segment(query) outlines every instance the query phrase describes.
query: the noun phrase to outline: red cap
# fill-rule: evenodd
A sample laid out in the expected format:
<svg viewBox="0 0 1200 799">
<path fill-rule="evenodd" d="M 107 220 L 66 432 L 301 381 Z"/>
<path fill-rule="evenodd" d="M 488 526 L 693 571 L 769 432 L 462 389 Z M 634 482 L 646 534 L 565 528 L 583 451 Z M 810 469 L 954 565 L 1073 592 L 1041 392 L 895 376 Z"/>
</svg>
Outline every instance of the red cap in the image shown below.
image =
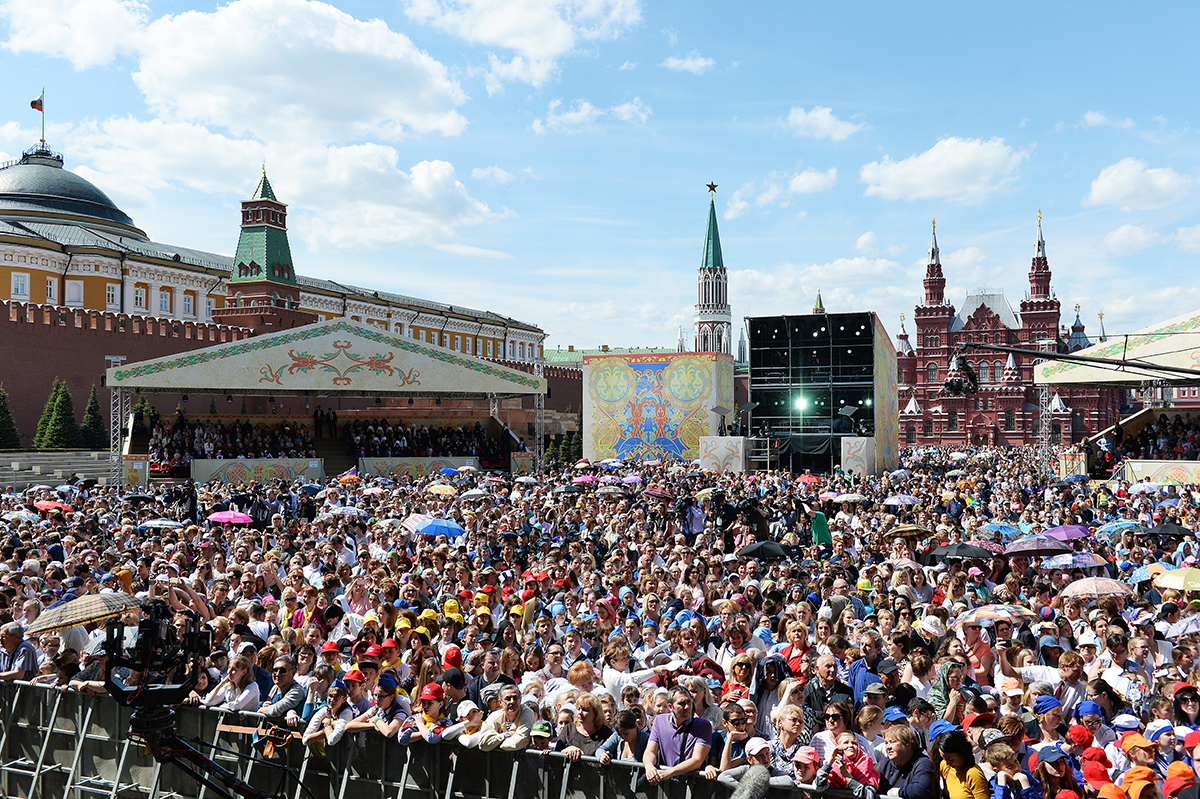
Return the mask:
<svg viewBox="0 0 1200 799">
<path fill-rule="evenodd" d="M 1163 796 L 1170 799 L 1175 796 L 1177 792 L 1188 785 L 1189 783 L 1178 777 L 1173 777 L 1166 780 L 1162 787 Z"/>
<path fill-rule="evenodd" d="M 363 682 L 365 681 L 365 677 L 359 669 L 351 669 L 342 676 L 343 681 L 350 681 Z"/>
<path fill-rule="evenodd" d="M 489 584 L 479 589 L 481 593 L 491 594 L 495 592 L 495 586 Z"/>
<path fill-rule="evenodd" d="M 458 597 L 467 601 L 473 600 L 474 594 L 472 591 L 468 589 L 464 589 L 456 593 Z"/>
<path fill-rule="evenodd" d="M 335 653 L 339 651 L 339 647 L 335 642 L 329 641 L 322 645 L 320 652 L 323 654 L 327 652 L 333 652 Z"/>
<path fill-rule="evenodd" d="M 454 668 L 462 669 L 463 658 L 461 649 L 456 646 L 449 646 L 444 654 L 443 669 Z"/>
<path fill-rule="evenodd" d="M 1195 747 L 1200 746 L 1200 730 L 1196 730 L 1188 734 L 1184 739 L 1184 746 L 1188 749 L 1194 749 Z"/>
<path fill-rule="evenodd" d="M 1200 691 L 1196 686 L 1186 682 L 1180 682 L 1175 683 L 1171 690 L 1171 694 L 1172 698 L 1176 697 L 1178 693 L 1184 690 Z"/>
<path fill-rule="evenodd" d="M 535 592 L 529 589 L 524 589 L 520 595 L 523 602 L 526 602 L 531 599 L 535 597 Z"/>
<path fill-rule="evenodd" d="M 501 593 L 502 597 L 506 599 L 511 596 L 515 593 L 515 589 L 511 587 L 504 587 Z"/>
<path fill-rule="evenodd" d="M 444 697 L 443 690 L 439 684 L 435 683 L 427 683 L 424 687 L 419 697 L 419 701 L 432 700 L 442 700 Z"/>
<path fill-rule="evenodd" d="M 964 717 L 962 725 L 964 729 L 968 729 L 973 726 L 976 722 L 980 722 L 985 726 L 990 725 L 994 720 L 994 715 L 988 711 L 983 713 L 971 713 Z"/>
<path fill-rule="evenodd" d="M 1094 737 L 1091 732 L 1081 725 L 1073 725 L 1068 729 L 1067 737 L 1070 742 L 1081 749 L 1086 749 L 1091 746 L 1094 741 Z"/>
<path fill-rule="evenodd" d="M 381 642 L 380 647 L 381 649 L 386 648 L 400 649 L 398 642 L 393 638 L 387 638 Z"/>
<path fill-rule="evenodd" d="M 1054 799 L 1082 799 L 1077 792 L 1069 789 L 1062 789 L 1055 795 Z"/>
<path fill-rule="evenodd" d="M 1099 762 L 1092 760 L 1088 760 L 1082 763 L 1082 773 L 1085 780 L 1095 788 L 1103 784 L 1112 782 L 1107 769 Z"/>
<path fill-rule="evenodd" d="M 1100 764 L 1106 769 L 1110 769 L 1112 764 L 1104 750 L 1100 747 L 1092 746 L 1085 749 L 1080 756 L 1081 760 L 1086 761 L 1093 761 Z"/>
<path fill-rule="evenodd" d="M 367 657 L 376 659 L 382 657 L 382 649 L 378 644 L 373 644 L 367 648 L 366 653 Z"/>
<path fill-rule="evenodd" d="M 550 576 L 547 572 L 544 571 L 539 573 L 535 578 L 539 581 L 549 580 Z"/>
</svg>

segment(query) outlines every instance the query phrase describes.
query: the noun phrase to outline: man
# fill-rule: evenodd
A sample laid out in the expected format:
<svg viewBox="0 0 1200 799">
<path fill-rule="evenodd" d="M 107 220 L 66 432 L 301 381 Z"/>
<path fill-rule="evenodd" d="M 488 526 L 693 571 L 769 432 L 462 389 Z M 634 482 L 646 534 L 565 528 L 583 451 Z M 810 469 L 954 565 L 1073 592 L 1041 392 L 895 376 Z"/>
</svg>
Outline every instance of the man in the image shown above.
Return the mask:
<svg viewBox="0 0 1200 799">
<path fill-rule="evenodd" d="M 843 611 L 849 606 L 853 607 L 856 617 L 861 621 L 866 615 L 865 607 L 860 599 L 849 594 L 849 583 L 844 577 L 836 577 L 833 583 L 830 596 L 826 599 L 825 603 L 832 611 L 832 619 L 836 620 L 841 618 Z"/>
<path fill-rule="evenodd" d="M 650 735 L 642 761 L 646 771 L 646 779 L 653 786 L 681 775 L 697 771 L 703 766 L 709 754 L 712 737 L 712 724 L 705 719 L 695 716 L 693 698 L 687 690 L 677 686 L 669 693 L 670 712 L 655 716 L 651 726 Z"/>
<path fill-rule="evenodd" d="M 23 627 L 15 621 L 0 627 L 0 680 L 10 681 L 17 680 L 27 681 L 32 679 L 37 671 L 37 652 L 33 644 L 25 640 Z"/>
<path fill-rule="evenodd" d="M 458 668 L 451 667 L 444 670 L 437 679 L 443 690 L 445 704 L 443 708 L 442 714 L 450 718 L 457 718 L 457 706 L 467 697 L 465 674 Z"/>
<path fill-rule="evenodd" d="M 902 683 L 900 678 L 901 674 L 898 664 L 891 658 L 884 658 L 878 662 L 877 672 L 888 694 L 887 706 L 906 710 L 909 704 L 916 696 L 916 689 L 908 683 Z"/>
<path fill-rule="evenodd" d="M 800 740 L 807 743 L 816 732 L 824 729 L 824 717 L 825 707 L 834 700 L 840 698 L 852 701 L 853 694 L 849 686 L 837 679 L 837 660 L 829 655 L 823 655 L 817 658 L 816 669 L 817 679 L 810 681 L 804 690 L 802 704 L 805 720 L 805 728 Z"/>
<path fill-rule="evenodd" d="M 850 663 L 848 670 L 848 682 L 855 696 L 861 696 L 869 684 L 881 681 L 877 672 L 878 663 L 881 659 L 883 647 L 882 637 L 878 631 L 870 629 L 864 629 L 859 635 L 859 647 L 863 654 L 863 657 Z"/>
<path fill-rule="evenodd" d="M 522 704 L 520 690 L 514 685 L 508 684 L 502 689 L 500 697 L 501 707 L 490 715 L 481 727 L 478 745 L 482 751 L 490 751 L 497 748 L 507 751 L 524 750 L 530 743 L 530 737 L 536 718 L 533 711 Z"/>
<path fill-rule="evenodd" d="M 263 599 L 256 591 L 256 577 L 253 569 L 247 569 L 242 575 L 240 579 L 240 592 L 237 598 L 236 607 L 249 610 L 255 604 L 262 605 Z"/>
<path fill-rule="evenodd" d="M 481 693 L 484 688 L 494 683 L 502 685 L 515 685 L 514 680 L 500 672 L 501 651 L 493 648 L 486 651 L 483 656 L 482 667 L 482 672 L 477 678 L 473 680 L 467 688 L 467 698 L 480 707 L 485 707 L 481 700 Z"/>
<path fill-rule="evenodd" d="M 274 661 L 272 672 L 274 686 L 267 701 L 262 703 L 259 712 L 266 716 L 271 723 L 280 724 L 298 725 L 300 721 L 299 710 L 306 699 L 306 689 L 294 679 L 297 669 L 296 661 L 290 656 L 281 656 Z"/>
<path fill-rule="evenodd" d="M 1026 666 L 1017 671 L 1009 660 L 1010 645 L 1006 639 L 996 643 L 1002 673 L 1006 676 L 1020 679 L 1027 684 L 1037 681 L 1045 681 L 1054 688 L 1054 696 L 1062 704 L 1063 716 L 1069 719 L 1076 703 L 1083 700 L 1086 695 L 1086 683 L 1080 680 L 1084 666 L 1082 657 L 1076 652 L 1066 652 L 1060 655 L 1056 666 L 1042 666 L 1038 665 Z"/>
</svg>

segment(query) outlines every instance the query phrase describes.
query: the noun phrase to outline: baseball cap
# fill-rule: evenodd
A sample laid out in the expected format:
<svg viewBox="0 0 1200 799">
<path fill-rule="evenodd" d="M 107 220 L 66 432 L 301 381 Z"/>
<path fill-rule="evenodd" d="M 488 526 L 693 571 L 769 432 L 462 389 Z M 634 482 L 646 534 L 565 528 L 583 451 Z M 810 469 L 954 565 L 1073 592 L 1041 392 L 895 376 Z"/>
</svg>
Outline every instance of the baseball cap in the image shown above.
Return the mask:
<svg viewBox="0 0 1200 799">
<path fill-rule="evenodd" d="M 1151 742 L 1138 732 L 1132 732 L 1121 739 L 1120 744 L 1121 750 L 1127 754 L 1134 748 L 1150 748 L 1154 746 Z"/>
<path fill-rule="evenodd" d="M 343 681 L 365 682 L 365 677 L 359 669 L 351 669 L 342 676 Z"/>
<path fill-rule="evenodd" d="M 745 743 L 745 753 L 748 755 L 756 755 L 768 749 L 770 744 L 764 739 L 760 737 L 752 737 Z"/>
<path fill-rule="evenodd" d="M 880 660 L 877 667 L 877 673 L 882 676 L 899 670 L 899 667 L 893 658 L 888 657 Z"/>
<path fill-rule="evenodd" d="M 819 756 L 815 748 L 810 746 L 800 746 L 793 756 L 793 761 L 805 764 L 815 764 L 819 762 Z"/>
<path fill-rule="evenodd" d="M 337 643 L 332 641 L 328 641 L 323 644 L 320 650 L 322 654 L 329 652 L 333 652 L 335 653 L 339 651 Z"/>
<path fill-rule="evenodd" d="M 1168 766 L 1167 773 L 1167 778 L 1179 778 L 1186 782 L 1190 782 L 1197 780 L 1193 767 L 1182 761 L 1175 761 Z"/>
<path fill-rule="evenodd" d="M 1068 729 L 1067 737 L 1070 742 L 1081 749 L 1087 749 L 1094 742 L 1094 737 L 1090 731 L 1085 727 L 1081 725 L 1073 725 Z"/>
<path fill-rule="evenodd" d="M 1056 744 L 1042 748 L 1036 751 L 1039 763 L 1048 763 L 1055 762 L 1066 757 L 1065 752 Z"/>
<path fill-rule="evenodd" d="M 1015 678 L 1006 678 L 1001 685 L 1001 689 L 1004 694 L 1010 696 L 1020 696 L 1024 694 L 1021 681 Z"/>
<path fill-rule="evenodd" d="M 901 709 L 893 706 L 885 709 L 882 719 L 884 723 L 907 721 L 907 717 Z"/>
<path fill-rule="evenodd" d="M 1006 740 L 1008 736 L 998 729 L 994 728 L 986 728 L 980 734 L 978 739 L 981 750 L 985 750 L 993 744 Z"/>
<path fill-rule="evenodd" d="M 432 682 L 425 685 L 419 697 L 419 701 L 434 700 L 442 700 L 444 696 L 443 690 L 437 682 Z"/>
<path fill-rule="evenodd" d="M 887 695 L 887 688 L 880 682 L 873 682 L 864 688 L 862 692 L 863 695 Z"/>
<path fill-rule="evenodd" d="M 465 674 L 460 668 L 446 668 L 438 677 L 438 681 L 444 685 L 449 685 L 462 690 L 466 685 Z"/>
<path fill-rule="evenodd" d="M 963 729 L 958 725 L 943 719 L 938 719 L 931 723 L 929 727 L 928 734 L 929 740 L 932 741 L 946 732 Z"/>
<path fill-rule="evenodd" d="M 471 700 L 464 700 L 458 704 L 457 711 L 456 710 L 457 719 L 461 721 L 467 717 L 471 711 L 478 710 L 478 706 Z"/>
<path fill-rule="evenodd" d="M 1107 770 L 1101 763 L 1094 761 L 1085 761 L 1082 765 L 1082 774 L 1086 782 L 1090 784 L 1093 788 L 1097 788 L 1101 785 L 1112 782 Z"/>
<path fill-rule="evenodd" d="M 544 720 L 541 720 L 534 723 L 531 732 L 531 737 L 544 738 L 552 738 L 552 729 L 550 723 Z"/>
<path fill-rule="evenodd" d="M 994 715 L 988 711 L 981 713 L 971 713 L 964 717 L 963 722 L 963 729 L 968 729 L 977 724 L 980 726 L 989 726 L 994 720 Z"/>
</svg>

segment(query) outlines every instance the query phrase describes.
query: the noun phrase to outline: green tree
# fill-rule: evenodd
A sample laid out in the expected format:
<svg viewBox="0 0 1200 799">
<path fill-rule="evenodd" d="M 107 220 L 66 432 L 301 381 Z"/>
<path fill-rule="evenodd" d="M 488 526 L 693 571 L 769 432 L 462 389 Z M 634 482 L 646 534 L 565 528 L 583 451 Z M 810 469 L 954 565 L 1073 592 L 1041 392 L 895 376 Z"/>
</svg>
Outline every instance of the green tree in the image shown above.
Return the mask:
<svg viewBox="0 0 1200 799">
<path fill-rule="evenodd" d="M 8 404 L 8 396 L 5 390 L 0 385 L 0 448 L 13 449 L 20 447 L 20 436 Z"/>
<path fill-rule="evenodd" d="M 53 403 L 50 416 L 43 433 L 40 449 L 80 448 L 84 447 L 84 439 L 74 412 L 73 398 L 65 382 L 60 380 L 56 398 Z"/>
<path fill-rule="evenodd" d="M 108 449 L 109 443 L 108 425 L 101 414 L 96 387 L 93 383 L 88 401 L 85 408 L 83 422 L 80 428 L 83 439 L 83 446 L 93 450 L 101 450 Z"/>
<path fill-rule="evenodd" d="M 552 438 L 550 442 L 547 446 L 544 453 L 544 461 L 548 464 L 555 462 L 558 457 L 558 448 L 554 440 Z"/>
<path fill-rule="evenodd" d="M 581 432 L 576 431 L 572 439 L 572 443 L 570 459 L 573 463 L 583 457 L 583 441 Z"/>
<path fill-rule="evenodd" d="M 62 386 L 61 382 L 56 378 L 53 383 L 51 390 L 38 423 L 34 437 L 33 444 L 36 449 L 42 449 L 46 431 L 54 412 L 60 390 Z"/>
</svg>

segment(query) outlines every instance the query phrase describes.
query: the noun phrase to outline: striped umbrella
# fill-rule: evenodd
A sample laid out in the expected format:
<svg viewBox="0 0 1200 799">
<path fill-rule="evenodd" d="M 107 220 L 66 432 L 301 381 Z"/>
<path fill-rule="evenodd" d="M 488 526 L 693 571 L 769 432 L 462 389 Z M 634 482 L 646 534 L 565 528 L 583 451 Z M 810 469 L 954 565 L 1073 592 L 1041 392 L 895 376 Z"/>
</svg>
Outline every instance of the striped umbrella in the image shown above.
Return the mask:
<svg viewBox="0 0 1200 799">
<path fill-rule="evenodd" d="M 1061 569 L 1078 568 L 1090 568 L 1104 565 L 1108 562 L 1101 557 L 1091 552 L 1073 552 L 1047 558 L 1041 565 L 1045 568 L 1057 568 Z"/>
<path fill-rule="evenodd" d="M 903 524 L 886 531 L 882 536 L 884 540 L 889 540 L 897 538 L 908 538 L 918 540 L 934 535 L 933 531 L 918 526 L 913 524 Z"/>
<path fill-rule="evenodd" d="M 1018 627 L 1026 622 L 1035 620 L 1039 617 L 1031 609 L 1017 605 L 984 605 L 967 611 L 956 618 L 951 622 L 951 628 L 957 628 L 969 623 L 977 623 L 983 626 L 992 626 L 998 621 L 1007 621 Z"/>
<path fill-rule="evenodd" d="M 35 636 L 119 616 L 127 611 L 140 606 L 140 601 L 128 593 L 112 593 L 87 595 L 42 613 L 35 622 L 25 632 L 26 636 Z"/>
<path fill-rule="evenodd" d="M 1096 599 L 1112 596 L 1120 597 L 1125 596 L 1132 596 L 1136 593 L 1132 586 L 1114 579 L 1101 577 L 1091 577 L 1075 581 L 1061 591 L 1061 597 L 1074 597 Z"/>
</svg>

